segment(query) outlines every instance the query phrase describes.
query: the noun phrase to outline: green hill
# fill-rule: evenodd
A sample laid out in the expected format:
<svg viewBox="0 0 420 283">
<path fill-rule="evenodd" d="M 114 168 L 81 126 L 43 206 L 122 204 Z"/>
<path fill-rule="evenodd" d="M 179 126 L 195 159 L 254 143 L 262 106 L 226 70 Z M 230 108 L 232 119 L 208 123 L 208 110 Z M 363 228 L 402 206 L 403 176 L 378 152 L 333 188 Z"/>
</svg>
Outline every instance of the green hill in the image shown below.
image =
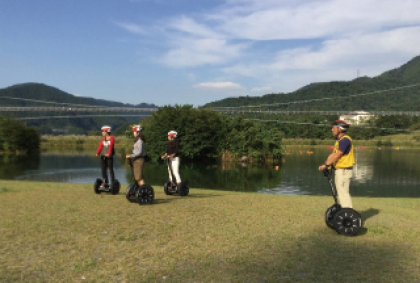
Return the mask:
<svg viewBox="0 0 420 283">
<path fill-rule="evenodd" d="M 63 106 L 67 107 L 88 106 L 121 107 L 156 108 L 157 106 L 153 104 L 142 103 L 135 105 L 92 98 L 75 96 L 53 87 L 37 83 L 27 83 L 11 86 L 6 88 L 0 89 L 0 107 L 59 107 Z M 69 116 L 69 118 L 65 118 L 24 120 L 26 124 L 40 128 L 42 134 L 60 134 L 64 133 L 71 134 L 86 134 L 90 131 L 97 131 L 102 125 L 107 124 L 112 126 L 114 130 L 127 123 L 136 123 L 141 119 L 140 116 L 135 117 L 109 116 L 102 116 L 75 118 L 70 116 L 90 115 L 95 115 L 95 113 L 87 112 L 70 113 L 52 112 L 2 112 L 0 115 L 9 117 L 20 118 L 52 116 Z M 111 115 L 117 113 L 104 113 L 104 115 Z"/>
<path fill-rule="evenodd" d="M 405 64 L 398 68 L 386 72 L 376 77 L 371 78 L 367 77 L 363 77 L 350 81 L 339 81 L 320 83 L 313 83 L 303 87 L 293 92 L 285 94 L 281 93 L 269 94 L 259 97 L 244 97 L 228 98 L 210 103 L 206 104 L 205 107 L 234 107 L 250 105 L 264 105 L 264 107 L 256 109 L 285 110 L 342 110 L 353 111 L 357 110 L 372 111 L 420 111 L 420 56 L 417 56 Z M 312 100 L 312 101 L 300 103 L 291 103 L 289 102 Z M 315 100 L 313 99 L 327 98 L 323 100 Z"/>
</svg>

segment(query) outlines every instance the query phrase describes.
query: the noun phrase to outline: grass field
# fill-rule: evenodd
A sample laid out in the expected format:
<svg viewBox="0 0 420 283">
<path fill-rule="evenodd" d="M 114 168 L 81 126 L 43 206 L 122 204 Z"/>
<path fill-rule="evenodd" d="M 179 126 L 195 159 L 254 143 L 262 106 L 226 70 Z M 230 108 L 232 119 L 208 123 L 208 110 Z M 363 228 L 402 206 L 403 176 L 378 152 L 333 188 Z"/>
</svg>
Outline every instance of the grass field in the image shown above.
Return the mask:
<svg viewBox="0 0 420 283">
<path fill-rule="evenodd" d="M 192 189 L 188 197 L 168 196 L 164 195 L 162 186 L 155 186 L 156 198 L 153 205 L 143 206 L 126 201 L 123 186 L 119 195 L 94 194 L 91 184 L 50 183 L 0 180 L 0 282 L 420 282 L 420 199 L 370 198 L 353 198 L 355 209 L 361 212 L 364 224 L 356 237 L 339 236 L 324 224 L 324 212 L 333 202 L 332 197 L 310 196 L 282 196 Z"/>
</svg>

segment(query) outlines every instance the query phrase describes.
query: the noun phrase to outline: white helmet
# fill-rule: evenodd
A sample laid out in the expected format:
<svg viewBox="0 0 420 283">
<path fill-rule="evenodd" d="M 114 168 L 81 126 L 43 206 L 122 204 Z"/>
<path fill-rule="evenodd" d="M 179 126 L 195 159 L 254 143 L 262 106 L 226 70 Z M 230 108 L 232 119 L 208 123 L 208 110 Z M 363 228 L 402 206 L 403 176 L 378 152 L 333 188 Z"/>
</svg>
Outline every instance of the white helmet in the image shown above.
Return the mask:
<svg viewBox="0 0 420 283">
<path fill-rule="evenodd" d="M 176 138 L 178 133 L 176 131 L 170 130 L 172 131 L 168 132 L 168 136 L 170 136 Z"/>
<path fill-rule="evenodd" d="M 132 128 L 132 132 L 141 132 L 142 130 L 142 129 L 141 125 L 134 125 Z"/>
<path fill-rule="evenodd" d="M 101 129 L 102 132 L 105 132 L 110 133 L 111 131 L 111 127 L 109 126 L 103 126 Z"/>
<path fill-rule="evenodd" d="M 338 127 L 343 132 L 347 132 L 349 128 L 350 125 L 343 120 L 336 120 L 333 122 L 333 126 L 336 127 Z"/>
</svg>

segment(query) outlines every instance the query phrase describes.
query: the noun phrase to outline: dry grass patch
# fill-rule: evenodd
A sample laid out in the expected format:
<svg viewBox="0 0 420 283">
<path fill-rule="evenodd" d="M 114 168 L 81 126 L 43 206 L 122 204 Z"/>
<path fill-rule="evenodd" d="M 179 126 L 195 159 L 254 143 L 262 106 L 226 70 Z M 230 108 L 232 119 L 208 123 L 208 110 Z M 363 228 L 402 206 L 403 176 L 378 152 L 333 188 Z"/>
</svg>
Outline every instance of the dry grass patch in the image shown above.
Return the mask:
<svg viewBox="0 0 420 283">
<path fill-rule="evenodd" d="M 156 198 L 154 205 L 144 206 L 127 202 L 123 193 L 115 196 L 106 194 L 94 195 L 92 185 L 11 181 L 1 181 L 0 188 L 1 219 L 0 224 L 0 282 L 416 282 L 420 281 L 420 254 L 419 233 L 420 199 L 408 199 L 355 198 L 354 202 L 365 222 L 360 234 L 356 237 L 338 236 L 334 231 L 327 228 L 323 220 L 325 209 L 333 203 L 332 197 L 300 196 L 279 196 L 192 189 L 189 197 L 166 196 L 160 186 L 155 186 Z"/>
</svg>

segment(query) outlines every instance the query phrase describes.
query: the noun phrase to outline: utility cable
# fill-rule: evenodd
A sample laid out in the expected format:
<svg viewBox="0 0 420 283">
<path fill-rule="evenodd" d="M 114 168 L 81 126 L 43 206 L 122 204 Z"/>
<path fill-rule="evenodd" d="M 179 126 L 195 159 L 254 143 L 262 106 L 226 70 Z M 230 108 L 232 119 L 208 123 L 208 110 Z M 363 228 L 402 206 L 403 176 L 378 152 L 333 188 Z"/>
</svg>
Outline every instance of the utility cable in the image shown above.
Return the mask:
<svg viewBox="0 0 420 283">
<path fill-rule="evenodd" d="M 100 117 L 151 117 L 151 115 L 132 115 L 134 114 L 123 115 L 119 114 L 121 115 L 115 114 L 117 115 L 89 115 L 69 116 L 47 116 L 31 117 L 27 117 L 15 118 L 13 119 L 20 120 L 33 120 L 50 119 L 54 119 L 73 118 L 81 118 Z"/>
<path fill-rule="evenodd" d="M 303 103 L 307 103 L 317 101 L 321 101 L 334 99 L 347 98 L 355 97 L 360 96 L 364 96 L 374 94 L 399 90 L 409 88 L 415 87 L 420 85 L 420 83 L 409 85 L 383 90 L 379 90 L 371 92 L 357 94 L 342 96 L 334 97 L 314 98 L 316 99 L 301 100 L 288 102 L 280 103 L 275 103 L 256 105 L 232 106 L 234 107 L 212 107 L 210 108 L 216 111 L 220 109 L 220 110 L 227 109 L 244 108 L 265 107 L 280 105 L 298 104 Z"/>
<path fill-rule="evenodd" d="M 300 122 L 286 121 L 272 120 L 252 119 L 247 119 L 249 118 L 243 120 L 250 120 L 260 122 L 274 123 L 289 124 L 305 125 L 316 126 L 326 126 L 331 127 L 331 124 L 318 124 L 307 122 Z M 388 130 L 404 132 L 410 132 L 415 133 L 420 132 L 420 131 L 414 131 L 407 129 L 386 128 L 375 127 L 355 126 L 353 125 L 352 127 L 354 128 L 369 129 Z"/>
</svg>

